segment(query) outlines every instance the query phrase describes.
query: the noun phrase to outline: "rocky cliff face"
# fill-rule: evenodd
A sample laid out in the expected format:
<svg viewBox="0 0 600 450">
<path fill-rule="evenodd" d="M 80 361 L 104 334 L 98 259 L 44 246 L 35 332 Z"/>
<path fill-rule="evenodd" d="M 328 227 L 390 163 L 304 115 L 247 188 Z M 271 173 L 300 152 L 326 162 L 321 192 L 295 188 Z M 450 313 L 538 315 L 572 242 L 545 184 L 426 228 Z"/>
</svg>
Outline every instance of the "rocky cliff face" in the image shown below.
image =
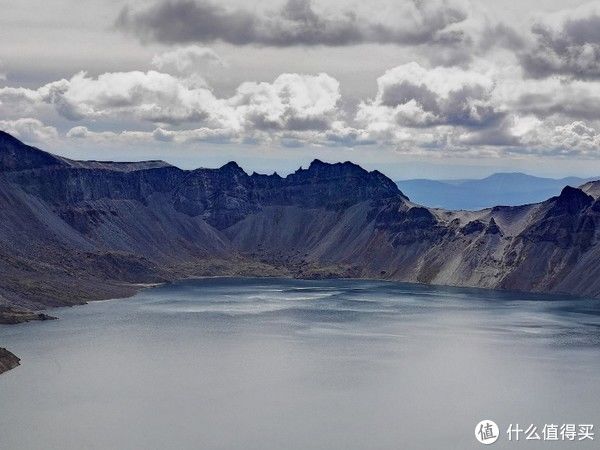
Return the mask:
<svg viewBox="0 0 600 450">
<path fill-rule="evenodd" d="M 20 359 L 10 352 L 4 348 L 0 348 L 0 374 L 12 369 L 20 365 Z"/>
<path fill-rule="evenodd" d="M 181 170 L 159 161 L 139 163 L 82 162 L 56 157 L 26 145 L 0 132 L 0 297 L 0 305 L 36 308 L 132 294 L 140 283 L 160 282 L 187 276 L 212 275 L 281 275 L 307 277 L 354 276 L 454 285 L 600 296 L 599 200 L 594 195 L 598 187 L 590 182 L 584 189 L 566 188 L 559 196 L 538 204 L 515 207 L 498 207 L 475 212 L 457 212 L 426 208 L 412 203 L 391 181 L 377 171 L 369 172 L 351 163 L 328 164 L 318 161 L 284 178 L 277 175 L 246 174 L 235 162 L 216 169 Z"/>
</svg>

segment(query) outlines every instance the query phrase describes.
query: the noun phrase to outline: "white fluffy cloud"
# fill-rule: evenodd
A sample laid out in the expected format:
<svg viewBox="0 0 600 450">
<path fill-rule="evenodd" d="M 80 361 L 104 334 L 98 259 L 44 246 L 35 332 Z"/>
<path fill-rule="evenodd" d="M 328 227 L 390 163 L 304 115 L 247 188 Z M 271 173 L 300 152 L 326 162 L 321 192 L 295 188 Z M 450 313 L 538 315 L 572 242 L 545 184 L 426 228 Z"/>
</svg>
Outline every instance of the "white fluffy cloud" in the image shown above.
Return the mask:
<svg viewBox="0 0 600 450">
<path fill-rule="evenodd" d="M 225 63 L 215 51 L 209 48 L 195 45 L 177 48 L 176 49 L 158 54 L 153 57 L 152 64 L 157 70 L 171 74 L 183 79 L 189 87 L 201 87 L 208 88 L 208 84 L 206 80 L 206 76 L 213 76 L 218 70 L 226 67 Z"/>
<path fill-rule="evenodd" d="M 51 126 L 47 126 L 38 119 L 30 118 L 21 118 L 16 120 L 0 120 L 0 129 L 7 132 L 24 141 L 36 143 L 36 142 L 45 143 L 58 137 L 57 129 Z"/>
<path fill-rule="evenodd" d="M 492 139 L 497 140 L 499 134 L 503 134 L 506 113 L 494 98 L 495 81 L 490 74 L 458 68 L 439 67 L 428 69 L 413 62 L 389 70 L 377 80 L 377 93 L 373 100 L 360 103 L 355 119 L 375 138 L 409 146 L 432 146 L 436 148 L 453 145 L 466 130 L 471 134 L 471 140 L 477 140 L 479 145 L 497 145 L 490 143 Z M 461 144 L 469 142 L 463 138 Z"/>
<path fill-rule="evenodd" d="M 434 149 L 442 153 L 471 154 L 533 153 L 558 155 L 573 154 L 599 157 L 593 146 L 598 144 L 597 130 L 600 124 L 600 115 L 596 106 L 600 100 L 600 83 L 552 78 L 540 81 L 522 80 L 513 66 L 500 70 L 483 70 L 437 67 L 428 69 L 413 62 L 389 70 L 378 79 L 376 95 L 373 99 L 360 104 L 355 119 L 368 133 L 369 138 L 394 145 L 401 151 L 420 153 Z"/>
<path fill-rule="evenodd" d="M 536 127 L 534 127 L 522 136 L 522 140 L 525 148 L 533 152 L 542 152 L 557 155 L 576 155 L 596 158 L 600 157 L 600 132 L 595 128 L 581 121 L 575 121 L 573 122 L 554 126 L 540 122 Z"/>
<path fill-rule="evenodd" d="M 480 127 L 497 120 L 501 114 L 490 101 L 494 84 L 493 80 L 484 74 L 457 68 L 438 67 L 429 70 L 413 62 L 389 70 L 377 80 L 378 90 L 373 102 L 363 103 L 358 115 L 367 120 L 373 112 L 377 117 L 385 117 L 394 124 L 411 127 L 428 127 L 442 125 L 473 127 Z"/>
<path fill-rule="evenodd" d="M 219 102 L 209 89 L 189 87 L 179 79 L 169 74 L 152 71 L 145 72 L 134 71 L 130 72 L 105 73 L 93 79 L 83 72 L 77 74 L 70 79 L 44 86 L 38 91 L 51 91 L 51 94 L 41 94 L 44 101 L 54 105 L 59 113 L 68 119 L 79 120 L 86 118 L 98 118 L 123 115 L 136 117 L 141 120 L 159 123 L 199 122 L 208 119 L 211 115 L 210 111 L 218 107 Z"/>
<path fill-rule="evenodd" d="M 597 129 L 588 126 L 583 122 L 578 121 L 564 125 L 555 127 L 551 136 L 553 146 L 558 149 L 577 149 L 586 152 L 600 153 L 600 134 Z"/>
<path fill-rule="evenodd" d="M 115 142 L 126 145 L 152 142 L 154 139 L 153 133 L 145 131 L 130 131 L 126 130 L 114 132 L 115 131 L 103 131 L 99 132 L 90 130 L 85 126 L 77 126 L 72 128 L 66 133 L 66 137 L 71 139 L 88 140 L 101 143 L 115 143 Z"/>
<path fill-rule="evenodd" d="M 64 79 L 46 84 L 36 90 L 10 87 L 0 88 L 0 106 L 4 109 L 14 109 L 22 111 L 36 111 L 47 105 L 53 106 L 57 113 L 69 120 L 98 119 L 123 116 L 136 118 L 140 120 L 161 123 L 199 122 L 211 116 L 211 111 L 219 108 L 218 101 L 209 89 L 190 87 L 182 80 L 169 74 L 152 71 L 145 72 L 134 71 L 102 74 L 96 78 L 90 77 L 84 72 L 80 72 L 68 80 Z"/>
<path fill-rule="evenodd" d="M 224 63 L 215 51 L 210 48 L 192 45 L 185 47 L 178 48 L 154 56 L 152 63 L 157 69 L 168 73 L 189 75 L 197 73 L 201 74 L 212 68 L 224 66 Z"/>
<path fill-rule="evenodd" d="M 313 143 L 327 145 L 354 145 L 366 142 L 366 132 L 349 127 L 339 119 L 339 82 L 326 74 L 311 75 L 282 74 L 271 83 L 246 82 L 240 85 L 232 97 L 224 99 L 218 99 L 211 95 L 210 102 L 211 108 L 206 108 L 206 114 L 199 122 L 212 124 L 196 128 L 170 129 L 160 126 L 152 132 L 139 133 L 134 135 L 108 132 L 92 132 L 85 126 L 76 126 L 68 131 L 67 137 L 100 140 L 112 138 L 154 139 L 165 142 L 193 142 L 197 141 L 214 142 L 243 142 L 247 140 L 260 141 L 278 138 L 283 142 Z M 128 89 L 119 95 L 112 93 L 108 96 L 103 89 L 110 84 L 102 83 L 101 96 L 94 89 L 92 96 L 87 89 L 85 95 L 78 94 L 78 99 L 94 99 L 83 103 L 94 106 L 90 109 L 94 114 L 103 113 L 110 107 L 130 111 L 132 107 L 146 104 L 142 102 L 133 103 Z M 143 115 L 138 112 L 139 117 L 158 123 L 167 121 L 163 120 L 155 121 L 156 116 Z M 174 102 L 174 96 L 165 96 L 170 102 Z M 195 108 L 189 106 L 190 116 Z M 148 111 L 144 105 L 142 112 Z M 201 104 L 197 110 L 206 106 Z M 176 110 L 171 106 L 170 111 Z M 96 101 L 100 97 L 102 102 Z"/>
<path fill-rule="evenodd" d="M 35 90 L 22 88 L 0 88 L 0 106 L 5 106 L 25 112 L 40 110 L 51 106 L 59 116 L 70 121 L 82 121 L 84 125 L 72 128 L 67 137 L 99 137 L 106 138 L 109 134 L 95 135 L 88 131 L 87 123 L 122 119 L 148 122 L 161 126 L 164 133 L 155 134 L 156 139 L 215 140 L 267 139 L 285 132 L 305 133 L 309 136 L 332 129 L 332 124 L 339 122 L 339 82 L 326 74 L 311 75 L 295 74 L 282 74 L 271 83 L 246 82 L 241 84 L 230 98 L 219 98 L 207 87 L 190 85 L 188 78 L 155 71 L 134 71 L 102 74 L 95 78 L 81 72 L 70 78 L 49 83 Z M 175 130 L 165 131 L 167 126 L 176 126 Z"/>
<path fill-rule="evenodd" d="M 245 128 L 261 131 L 278 130 L 327 130 L 338 113 L 338 103 L 340 99 L 339 82 L 326 74 L 312 76 L 297 74 L 282 74 L 272 83 L 265 83 L 245 82 L 238 87 L 234 96 L 226 101 L 228 105 Z"/>
<path fill-rule="evenodd" d="M 93 141 L 187 143 L 193 142 L 270 144 L 295 147 L 305 145 L 353 147 L 363 145 L 390 146 L 402 152 L 468 155 L 479 154 L 526 153 L 575 154 L 595 156 L 594 147 L 598 145 L 600 81 L 556 78 L 523 79 L 518 65 L 501 67 L 476 62 L 467 67 L 424 66 L 412 61 L 390 69 L 377 79 L 377 90 L 373 98 L 362 100 L 351 113 L 344 109 L 339 81 L 326 73 L 314 74 L 283 73 L 270 82 L 242 82 L 230 96 L 217 96 L 201 77 L 208 66 L 221 64 L 221 59 L 211 50 L 195 45 L 158 54 L 152 61 L 157 70 L 104 73 L 94 77 L 81 71 L 70 78 L 50 82 L 36 89 L 8 86 L 0 88 L 0 127 L 26 140 L 37 141 L 58 137 Z"/>
<path fill-rule="evenodd" d="M 2 117 L 9 118 L 17 118 L 29 116 L 37 114 L 39 107 L 42 103 L 41 95 L 35 90 L 19 87 L 13 87 L 8 86 L 0 88 L 0 113 Z"/>
</svg>

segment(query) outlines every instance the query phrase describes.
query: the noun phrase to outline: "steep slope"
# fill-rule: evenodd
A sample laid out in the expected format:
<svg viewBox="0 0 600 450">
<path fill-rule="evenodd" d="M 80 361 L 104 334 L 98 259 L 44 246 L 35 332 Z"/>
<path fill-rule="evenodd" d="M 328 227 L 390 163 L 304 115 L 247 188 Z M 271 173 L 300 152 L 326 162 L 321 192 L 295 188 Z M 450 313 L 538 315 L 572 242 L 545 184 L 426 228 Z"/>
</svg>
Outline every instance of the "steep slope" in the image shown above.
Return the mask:
<svg viewBox="0 0 600 450">
<path fill-rule="evenodd" d="M 590 181 L 580 186 L 581 191 L 582 190 L 589 195 L 597 199 L 600 197 L 600 181 Z"/>
<path fill-rule="evenodd" d="M 512 241 L 506 261 L 514 268 L 504 279 L 501 286 L 513 289 L 566 292 L 597 296 L 600 291 L 600 271 L 598 265 L 600 258 L 600 248 L 598 244 L 600 225 L 600 202 L 579 189 L 567 187 L 562 191 L 561 195 L 543 203 L 535 218 L 528 227 Z"/>
<path fill-rule="evenodd" d="M 270 205 L 296 205 L 302 208 L 344 208 L 349 204 L 367 199 L 400 194 L 395 184 L 378 172 L 370 173 L 350 163 L 329 165 L 316 161 L 306 170 L 302 169 L 286 178 L 254 174 L 249 176 L 234 162 L 217 169 L 181 170 L 159 161 L 140 163 L 81 162 L 55 157 L 23 144 L 6 134 L 0 134 L 0 153 L 3 163 L 0 169 L 0 267 L 4 274 L 0 282 L 0 304 L 34 308 L 42 305 L 53 306 L 130 294 L 136 289 L 135 284 L 159 282 L 186 276 L 230 274 L 289 274 L 286 267 L 270 267 L 240 254 L 221 230 Z"/>
<path fill-rule="evenodd" d="M 251 215 L 225 231 L 236 247 L 252 257 L 271 264 L 293 267 L 295 272 L 307 276 L 340 276 L 373 277 L 414 282 L 599 296 L 600 290 L 600 271 L 596 269 L 600 260 L 599 234 L 600 226 L 600 203 L 579 189 L 566 187 L 560 195 L 540 204 L 512 207 L 498 207 L 473 213 L 432 210 L 413 204 L 402 197 L 387 198 L 374 202 L 362 202 L 340 211 L 309 210 L 292 207 L 272 207 Z"/>
<path fill-rule="evenodd" d="M 477 211 L 454 211 L 426 208 L 410 201 L 393 182 L 377 171 L 369 172 L 352 163 L 327 164 L 318 160 L 288 176 L 248 174 L 233 162 L 218 169 L 181 170 L 158 160 L 142 163 L 80 162 L 52 156 L 23 144 L 8 135 L 0 134 L 0 283 L 0 305 L 33 309 L 132 294 L 140 285 L 199 275 L 281 275 L 303 277 L 370 277 L 426 283 L 600 296 L 599 200 L 579 189 L 566 187 L 560 195 L 541 203 L 519 206 L 496 207 Z M 594 193 L 594 185 L 583 188 Z"/>
</svg>

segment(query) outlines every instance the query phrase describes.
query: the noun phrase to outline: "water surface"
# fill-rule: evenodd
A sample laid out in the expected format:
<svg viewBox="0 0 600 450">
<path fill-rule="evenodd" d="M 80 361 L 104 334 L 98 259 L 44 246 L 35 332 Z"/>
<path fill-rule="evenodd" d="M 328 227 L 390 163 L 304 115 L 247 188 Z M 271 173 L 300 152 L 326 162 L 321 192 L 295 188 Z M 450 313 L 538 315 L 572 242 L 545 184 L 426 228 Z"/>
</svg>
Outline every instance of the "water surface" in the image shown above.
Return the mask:
<svg viewBox="0 0 600 450">
<path fill-rule="evenodd" d="M 22 366 L 0 376 L 0 449 L 125 449 L 240 449 L 249 450 L 370 449 L 457 449 L 482 448 L 473 435 L 475 424 L 484 418 L 496 420 L 503 434 L 508 424 L 594 424 L 597 432 L 600 422 L 600 301 L 421 286 L 385 282 L 340 280 L 316 281 L 248 279 L 203 279 L 147 290 L 130 299 L 99 302 L 80 307 L 53 310 L 59 321 L 0 327 L 0 343 L 22 358 Z M 492 448 L 597 448 L 598 439 L 592 443 L 508 442 L 504 434 Z"/>
</svg>

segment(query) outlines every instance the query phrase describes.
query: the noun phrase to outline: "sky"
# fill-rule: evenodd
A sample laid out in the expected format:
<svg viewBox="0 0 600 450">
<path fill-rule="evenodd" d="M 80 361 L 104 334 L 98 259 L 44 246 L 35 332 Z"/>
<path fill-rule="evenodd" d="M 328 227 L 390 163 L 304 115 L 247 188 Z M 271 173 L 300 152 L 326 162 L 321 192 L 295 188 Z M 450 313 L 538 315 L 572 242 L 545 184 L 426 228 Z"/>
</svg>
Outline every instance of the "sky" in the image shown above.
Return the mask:
<svg viewBox="0 0 600 450">
<path fill-rule="evenodd" d="M 517 171 L 545 176 L 600 176 L 600 2 L 545 0 L 371 0 L 269 0 L 246 2 L 239 0 L 52 0 L 0 0 L 0 128 L 30 144 L 71 158 L 123 160 L 162 159 L 184 168 L 217 167 L 233 159 L 250 172 L 287 174 L 317 158 L 330 162 L 351 160 L 369 169 L 377 169 L 395 179 L 420 178 L 475 178 L 502 171 Z"/>
</svg>

